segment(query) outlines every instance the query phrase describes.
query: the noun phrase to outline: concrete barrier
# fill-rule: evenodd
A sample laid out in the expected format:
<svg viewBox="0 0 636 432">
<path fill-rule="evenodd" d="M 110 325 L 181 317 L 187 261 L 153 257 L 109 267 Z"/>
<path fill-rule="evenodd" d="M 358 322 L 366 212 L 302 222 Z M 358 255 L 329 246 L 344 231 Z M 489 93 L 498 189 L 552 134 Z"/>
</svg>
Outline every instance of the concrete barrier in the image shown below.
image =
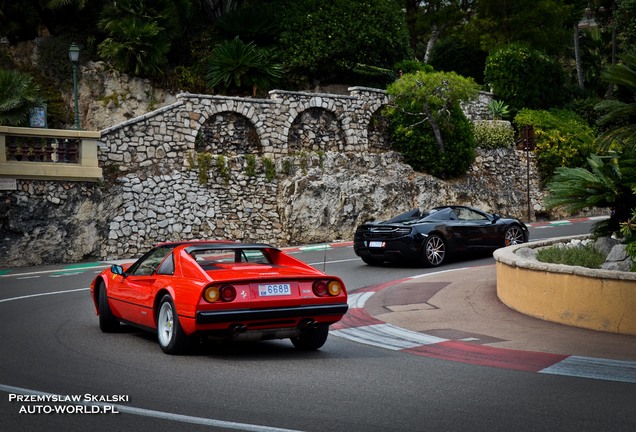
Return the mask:
<svg viewBox="0 0 636 432">
<path fill-rule="evenodd" d="M 575 238 L 585 238 L 589 236 L 577 236 L 511 246 L 495 251 L 497 282 L 497 293 L 500 300 L 509 307 L 521 313 L 537 318 L 572 326 L 614 333 L 636 335 L 636 273 L 605 270 L 545 263 L 519 255 L 515 252 L 523 248 L 539 248 L 565 242 Z"/>
</svg>

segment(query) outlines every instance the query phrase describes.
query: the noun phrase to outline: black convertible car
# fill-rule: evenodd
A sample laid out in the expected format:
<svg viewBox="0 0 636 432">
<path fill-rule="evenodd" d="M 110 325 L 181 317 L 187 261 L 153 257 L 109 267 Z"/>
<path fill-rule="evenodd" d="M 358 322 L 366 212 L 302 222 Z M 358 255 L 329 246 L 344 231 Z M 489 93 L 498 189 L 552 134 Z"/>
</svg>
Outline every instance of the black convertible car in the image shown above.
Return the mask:
<svg viewBox="0 0 636 432">
<path fill-rule="evenodd" d="M 440 266 L 450 254 L 469 251 L 492 250 L 506 246 L 527 242 L 529 237 L 528 227 L 518 219 L 504 218 L 497 214 L 490 214 L 480 210 L 464 206 L 445 206 L 434 208 L 427 213 L 423 213 L 417 208 L 383 222 L 367 222 L 356 229 L 354 240 L 354 251 L 368 265 L 379 265 L 385 262 L 410 262 L 426 266 Z"/>
</svg>

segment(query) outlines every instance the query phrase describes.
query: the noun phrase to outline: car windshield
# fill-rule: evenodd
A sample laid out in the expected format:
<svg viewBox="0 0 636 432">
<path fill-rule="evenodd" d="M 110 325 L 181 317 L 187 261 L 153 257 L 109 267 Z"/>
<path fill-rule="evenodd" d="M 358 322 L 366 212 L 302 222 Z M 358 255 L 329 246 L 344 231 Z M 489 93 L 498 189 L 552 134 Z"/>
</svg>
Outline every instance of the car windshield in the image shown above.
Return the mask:
<svg viewBox="0 0 636 432">
<path fill-rule="evenodd" d="M 263 249 L 244 249 L 230 248 L 226 249 L 220 248 L 201 249 L 197 248 L 189 253 L 204 270 L 211 270 L 215 268 L 220 264 L 252 263 L 257 264 L 270 264 L 271 260 Z"/>
<path fill-rule="evenodd" d="M 441 209 L 434 209 L 430 210 L 426 216 L 422 220 L 428 221 L 447 220 L 456 220 L 457 216 L 456 215 L 451 208 L 443 208 Z"/>
<path fill-rule="evenodd" d="M 174 245 L 166 245 L 162 246 L 158 246 L 147 253 L 134 264 L 126 273 L 137 276 L 143 276 L 152 275 L 167 255 L 171 253 L 174 248 Z"/>
</svg>

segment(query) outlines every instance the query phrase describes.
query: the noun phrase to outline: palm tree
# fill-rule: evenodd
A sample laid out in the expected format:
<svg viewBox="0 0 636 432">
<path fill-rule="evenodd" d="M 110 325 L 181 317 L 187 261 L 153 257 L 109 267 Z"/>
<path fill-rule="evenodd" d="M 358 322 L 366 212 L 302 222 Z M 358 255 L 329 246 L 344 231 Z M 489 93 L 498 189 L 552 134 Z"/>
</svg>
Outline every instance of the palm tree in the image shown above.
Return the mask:
<svg viewBox="0 0 636 432">
<path fill-rule="evenodd" d="M 619 100 L 609 99 L 601 102 L 594 108 L 600 111 L 605 111 L 605 114 L 597 122 L 602 125 L 614 123 L 618 125 L 602 135 L 600 141 L 602 150 L 609 150 L 612 146 L 631 153 L 636 153 L 636 54 L 626 54 L 620 57 L 623 62 L 612 66 L 602 73 L 602 78 L 613 85 L 619 85 L 632 92 L 632 96 L 629 102 L 624 102 Z"/>
<path fill-rule="evenodd" d="M 567 210 L 575 212 L 587 207 L 611 208 L 611 216 L 609 220 L 596 224 L 594 231 L 599 235 L 619 231 L 621 225 L 629 221 L 636 206 L 636 101 L 636 55 L 630 54 L 621 56 L 622 63 L 609 67 L 602 75 L 606 81 L 632 91 L 633 95 L 630 102 L 608 99 L 598 104 L 595 108 L 606 112 L 599 120 L 599 124 L 612 124 L 616 125 L 598 138 L 599 153 L 607 156 L 592 155 L 588 160 L 589 169 L 583 168 L 556 168 L 554 177 L 548 184 L 549 195 L 546 199 L 546 206 L 551 207 L 562 205 Z"/>
<path fill-rule="evenodd" d="M 102 12 L 99 27 L 109 35 L 98 47 L 100 55 L 113 62 L 119 70 L 141 76 L 162 75 L 163 67 L 167 62 L 167 55 L 171 47 L 171 41 L 178 36 L 179 21 L 177 10 L 174 3 L 168 0 L 119 0 L 105 8 Z"/>
<path fill-rule="evenodd" d="M 214 48 L 209 59 L 206 77 L 206 83 L 209 88 L 220 86 L 227 90 L 231 87 L 239 88 L 249 86 L 252 90 L 252 95 L 255 96 L 257 89 L 271 87 L 283 76 L 283 66 L 275 61 L 275 56 L 273 52 L 263 48 L 258 48 L 253 42 L 245 43 L 236 36 L 233 40 L 222 42 Z"/>
<path fill-rule="evenodd" d="M 547 185 L 549 194 L 545 201 L 547 207 L 563 206 L 565 210 L 576 212 L 586 208 L 607 208 L 611 210 L 610 219 L 596 224 L 594 230 L 597 235 L 603 235 L 616 232 L 620 229 L 620 224 L 629 220 L 633 209 L 636 208 L 636 159 L 620 157 L 616 155 L 603 158 L 597 155 L 591 155 L 588 159 L 588 168 L 574 168 L 560 167 L 555 170 L 555 175 Z"/>
<path fill-rule="evenodd" d="M 26 122 L 31 108 L 42 103 L 39 94 L 39 87 L 34 82 L 32 77 L 14 70 L 8 70 L 0 69 L 0 125 L 13 126 L 23 126 Z"/>
</svg>

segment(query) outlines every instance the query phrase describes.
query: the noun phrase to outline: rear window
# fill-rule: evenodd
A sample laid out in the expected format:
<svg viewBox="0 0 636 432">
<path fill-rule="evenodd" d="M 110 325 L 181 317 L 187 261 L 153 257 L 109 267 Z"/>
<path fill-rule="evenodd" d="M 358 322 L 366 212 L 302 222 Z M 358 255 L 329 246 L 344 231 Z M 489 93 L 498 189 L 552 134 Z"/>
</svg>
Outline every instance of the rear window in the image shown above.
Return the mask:
<svg viewBox="0 0 636 432">
<path fill-rule="evenodd" d="M 272 262 L 263 249 L 222 249 L 215 248 L 211 249 L 198 249 L 189 253 L 203 269 L 213 269 L 215 265 L 220 264 L 245 263 L 268 264 Z"/>
</svg>

